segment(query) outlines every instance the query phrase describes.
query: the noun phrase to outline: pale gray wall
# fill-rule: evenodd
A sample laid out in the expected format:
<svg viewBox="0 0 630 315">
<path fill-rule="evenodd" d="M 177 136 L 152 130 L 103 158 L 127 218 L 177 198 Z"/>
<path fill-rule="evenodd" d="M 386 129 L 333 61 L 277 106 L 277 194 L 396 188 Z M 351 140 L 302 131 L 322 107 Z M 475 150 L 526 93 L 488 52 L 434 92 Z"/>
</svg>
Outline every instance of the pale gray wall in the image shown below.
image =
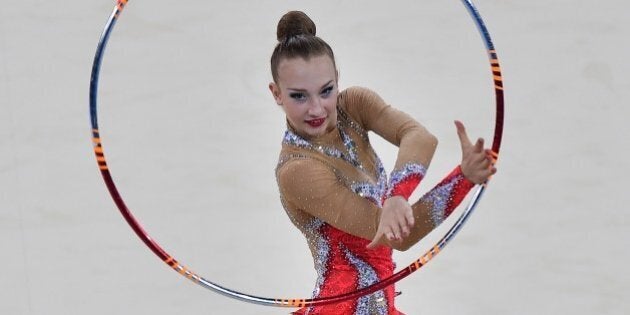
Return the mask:
<svg viewBox="0 0 630 315">
<path fill-rule="evenodd" d="M 287 9 L 305 10 L 318 24 L 318 33 L 332 45 L 338 56 L 342 87 L 361 84 L 377 91 L 389 102 L 416 117 L 440 138 L 440 148 L 418 195 L 429 188 L 457 163 L 460 155 L 452 119 L 463 119 L 473 136 L 491 136 L 494 111 L 489 69 L 479 36 L 460 1 L 248 1 L 130 1 L 116 28 L 102 66 L 99 116 L 105 149 L 112 172 L 126 201 L 153 237 L 171 254 L 203 276 L 236 289 L 263 296 L 308 297 L 315 276 L 305 242 L 286 217 L 279 202 L 273 171 L 285 120 L 268 93 L 268 59 L 273 47 L 276 21 Z M 446 250 L 422 270 L 397 285 L 404 292 L 396 304 L 408 314 L 627 314 L 630 310 L 630 277 L 626 266 L 628 259 L 628 195 L 623 189 L 628 177 L 630 75 L 628 1 L 500 1 L 477 2 L 495 42 L 504 72 L 506 91 L 506 122 L 499 172 L 469 223 Z M 246 305 L 203 290 L 170 270 L 145 248 L 118 214 L 102 183 L 91 149 L 88 113 L 88 87 L 91 64 L 98 37 L 114 3 L 110 1 L 3 1 L 0 10 L 0 215 L 0 314 L 286 314 L 289 310 Z M 426 242 L 395 258 L 402 267 L 418 257 L 431 242 Z M 389 168 L 397 151 L 380 140 L 374 144 Z"/>
</svg>

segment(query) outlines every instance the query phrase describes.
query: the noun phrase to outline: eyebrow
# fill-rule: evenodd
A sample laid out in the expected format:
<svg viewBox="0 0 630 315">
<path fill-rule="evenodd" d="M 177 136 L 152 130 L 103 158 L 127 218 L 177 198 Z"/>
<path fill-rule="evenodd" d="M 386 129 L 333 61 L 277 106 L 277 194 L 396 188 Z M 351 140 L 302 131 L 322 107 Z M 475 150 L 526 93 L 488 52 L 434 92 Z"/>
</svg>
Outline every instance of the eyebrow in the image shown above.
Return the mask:
<svg viewBox="0 0 630 315">
<path fill-rule="evenodd" d="M 305 92 L 308 90 L 304 89 L 292 88 L 286 88 L 289 90 L 296 92 Z M 335 81 L 333 80 L 331 80 L 329 81 L 323 85 L 320 89 L 323 89 L 327 87 L 332 83 Z"/>
</svg>

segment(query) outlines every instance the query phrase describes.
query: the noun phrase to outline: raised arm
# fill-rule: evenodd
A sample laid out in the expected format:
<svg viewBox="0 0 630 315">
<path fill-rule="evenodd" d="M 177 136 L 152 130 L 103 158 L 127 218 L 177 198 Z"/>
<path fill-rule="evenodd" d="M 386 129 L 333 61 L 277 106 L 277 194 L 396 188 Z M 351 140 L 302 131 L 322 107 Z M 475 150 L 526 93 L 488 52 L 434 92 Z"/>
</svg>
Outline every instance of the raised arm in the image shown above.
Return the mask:
<svg viewBox="0 0 630 315">
<path fill-rule="evenodd" d="M 394 170 L 403 170 L 408 164 L 418 164 L 428 168 L 437 146 L 437 138 L 430 133 L 422 125 L 405 113 L 396 109 L 389 105 L 377 94 L 369 89 L 358 87 L 351 87 L 340 93 L 340 104 L 347 112 L 353 118 L 367 131 L 372 131 L 385 139 L 389 142 L 399 147 L 399 150 Z"/>
<path fill-rule="evenodd" d="M 380 232 L 384 234 L 387 241 L 395 245 L 408 236 L 418 234 L 418 230 L 425 231 L 429 228 L 424 225 L 425 219 L 419 211 L 413 210 L 407 201 L 415 189 L 424 177 L 437 146 L 437 139 L 419 123 L 408 115 L 386 104 L 380 96 L 368 89 L 357 87 L 353 87 L 341 92 L 339 105 L 365 130 L 374 132 L 399 148 L 395 167 L 391 174 L 380 220 Z M 376 246 L 376 239 L 370 246 Z"/>
<path fill-rule="evenodd" d="M 480 137 L 474 145 L 470 141 L 462 122 L 456 121 L 456 126 L 462 149 L 462 163 L 457 167 L 437 185 L 411 206 L 414 220 L 408 235 L 397 241 L 388 236 L 396 228 L 387 224 L 387 219 L 384 211 L 373 241 L 367 246 L 371 248 L 380 245 L 387 245 L 399 250 L 406 250 L 425 236 L 447 218 L 462 201 L 475 184 L 480 184 L 484 182 L 497 171 L 493 164 L 492 152 L 488 149 L 484 149 L 484 141 Z"/>
</svg>

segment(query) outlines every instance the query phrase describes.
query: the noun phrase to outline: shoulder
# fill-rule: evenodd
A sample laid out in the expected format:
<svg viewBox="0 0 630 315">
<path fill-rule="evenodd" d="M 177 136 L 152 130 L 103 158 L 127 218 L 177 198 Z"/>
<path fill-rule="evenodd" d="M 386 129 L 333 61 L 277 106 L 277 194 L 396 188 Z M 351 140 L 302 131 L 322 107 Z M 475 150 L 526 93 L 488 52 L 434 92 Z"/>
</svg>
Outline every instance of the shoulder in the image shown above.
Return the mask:
<svg viewBox="0 0 630 315">
<path fill-rule="evenodd" d="M 286 201 L 300 205 L 308 201 L 323 200 L 329 197 L 331 193 L 335 191 L 338 180 L 337 176 L 334 170 L 325 163 L 317 159 L 306 157 L 296 157 L 289 160 L 277 168 L 276 173 L 278 187 L 281 195 Z"/>
<path fill-rule="evenodd" d="M 293 186 L 302 182 L 307 182 L 328 177 L 335 177 L 333 168 L 320 160 L 309 156 L 291 156 L 282 158 L 276 169 L 276 177 L 280 186 Z"/>
<path fill-rule="evenodd" d="M 340 109 L 360 125 L 363 130 L 370 130 L 374 122 L 388 106 L 382 98 L 375 92 L 368 88 L 355 86 L 346 89 L 340 92 L 338 104 L 339 104 Z"/>
<path fill-rule="evenodd" d="M 343 90 L 339 94 L 339 103 L 348 106 L 359 106 L 364 105 L 375 102 L 384 103 L 383 99 L 375 92 L 369 88 L 357 86 L 353 86 Z"/>
<path fill-rule="evenodd" d="M 340 91 L 338 103 L 342 109 L 346 111 L 353 116 L 362 115 L 366 115 L 365 111 L 379 111 L 388 106 L 380 96 L 380 95 L 368 88 L 355 86 L 346 89 L 341 92 Z"/>
</svg>

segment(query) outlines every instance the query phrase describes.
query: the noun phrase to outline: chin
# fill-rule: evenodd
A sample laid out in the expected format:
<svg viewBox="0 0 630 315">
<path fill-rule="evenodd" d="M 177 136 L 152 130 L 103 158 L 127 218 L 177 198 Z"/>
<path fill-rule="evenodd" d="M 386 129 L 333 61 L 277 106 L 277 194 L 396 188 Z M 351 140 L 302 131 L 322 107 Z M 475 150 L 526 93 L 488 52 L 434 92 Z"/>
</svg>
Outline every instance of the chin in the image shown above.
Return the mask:
<svg viewBox="0 0 630 315">
<path fill-rule="evenodd" d="M 328 119 L 327 123 L 315 129 L 311 127 L 311 130 L 318 136 L 323 135 L 329 132 L 334 128 L 336 124 L 331 121 Z"/>
<path fill-rule="evenodd" d="M 326 132 L 326 128 L 323 128 L 323 126 L 320 128 L 315 129 L 309 126 L 310 127 L 309 130 L 308 129 L 306 133 L 310 136 L 313 137 L 321 136 L 325 134 Z"/>
</svg>

